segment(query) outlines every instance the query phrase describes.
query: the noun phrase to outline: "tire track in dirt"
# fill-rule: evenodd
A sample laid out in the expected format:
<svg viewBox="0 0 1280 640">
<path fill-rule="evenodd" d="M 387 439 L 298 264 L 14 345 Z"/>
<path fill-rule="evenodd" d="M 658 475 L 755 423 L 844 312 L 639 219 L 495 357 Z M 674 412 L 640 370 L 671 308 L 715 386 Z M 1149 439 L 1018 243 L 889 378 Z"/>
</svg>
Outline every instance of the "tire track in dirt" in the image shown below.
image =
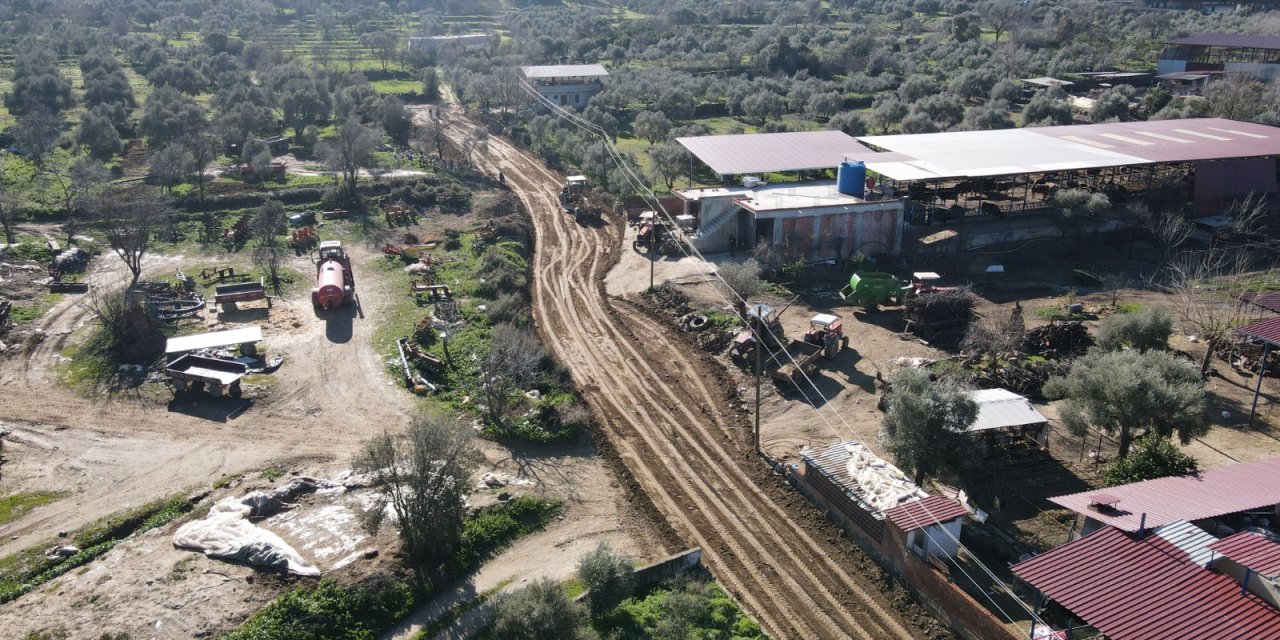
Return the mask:
<svg viewBox="0 0 1280 640">
<path fill-rule="evenodd" d="M 687 348 L 626 303 L 607 303 L 599 286 L 618 244 L 617 234 L 608 229 L 577 226 L 561 213 L 557 196 L 562 177 L 547 170 L 540 161 L 497 137 L 490 139 L 488 162 L 492 169 L 501 170 L 534 219 L 538 245 L 534 257 L 534 317 L 553 351 L 570 368 L 619 456 L 653 503 L 683 538 L 702 547 L 709 567 L 774 637 L 914 638 L 920 635 L 886 606 L 888 600 L 871 579 L 851 572 L 831 550 L 832 540 L 817 540 L 792 510 L 759 482 L 761 465 L 735 440 L 724 397 L 717 397 L 702 379 L 707 373 Z M 475 126 L 454 112 L 448 133 L 457 143 Z"/>
</svg>

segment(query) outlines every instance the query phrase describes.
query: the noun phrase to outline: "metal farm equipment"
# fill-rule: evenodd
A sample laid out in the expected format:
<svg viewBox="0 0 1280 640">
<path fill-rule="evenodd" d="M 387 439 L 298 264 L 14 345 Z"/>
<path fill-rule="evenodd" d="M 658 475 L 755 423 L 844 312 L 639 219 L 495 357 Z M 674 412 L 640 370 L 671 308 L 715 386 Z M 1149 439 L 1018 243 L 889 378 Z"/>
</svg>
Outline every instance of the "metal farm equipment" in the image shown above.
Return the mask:
<svg viewBox="0 0 1280 640">
<path fill-rule="evenodd" d="M 267 300 L 270 307 L 270 298 L 266 292 L 265 281 L 261 279 L 256 283 L 250 282 L 234 284 L 222 285 L 215 288 L 215 304 L 221 305 L 224 311 L 231 311 L 235 310 L 237 302 Z"/>
<path fill-rule="evenodd" d="M 316 265 L 316 286 L 312 291 L 313 304 L 327 310 L 343 305 L 349 304 L 353 301 L 355 293 L 354 277 L 349 258 L 345 253 L 340 241 L 331 240 L 321 242 L 318 261 Z"/>
<path fill-rule="evenodd" d="M 238 361 L 207 357 L 189 354 L 181 357 L 166 366 L 165 372 L 172 379 L 176 391 L 206 391 L 214 397 L 229 396 L 238 398 L 241 394 L 240 380 L 248 373 L 248 365 Z"/>
</svg>

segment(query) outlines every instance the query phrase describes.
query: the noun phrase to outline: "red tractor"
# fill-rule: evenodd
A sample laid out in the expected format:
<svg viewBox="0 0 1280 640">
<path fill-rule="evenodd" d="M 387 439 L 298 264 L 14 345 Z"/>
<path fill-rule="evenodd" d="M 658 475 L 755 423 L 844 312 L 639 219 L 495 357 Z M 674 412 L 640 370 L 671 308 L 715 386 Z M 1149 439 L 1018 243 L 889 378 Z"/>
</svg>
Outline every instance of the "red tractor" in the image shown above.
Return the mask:
<svg viewBox="0 0 1280 640">
<path fill-rule="evenodd" d="M 316 286 L 312 291 L 313 305 L 328 310 L 353 302 L 354 296 L 354 278 L 349 258 L 343 249 L 340 241 L 331 240 L 320 242 L 319 257 L 317 263 Z"/>
<path fill-rule="evenodd" d="M 842 349 L 847 348 L 848 339 L 843 333 L 842 321 L 836 315 L 819 313 L 812 317 L 810 321 L 810 328 L 803 338 L 805 342 L 822 347 L 822 356 L 827 359 L 833 359 Z"/>
</svg>

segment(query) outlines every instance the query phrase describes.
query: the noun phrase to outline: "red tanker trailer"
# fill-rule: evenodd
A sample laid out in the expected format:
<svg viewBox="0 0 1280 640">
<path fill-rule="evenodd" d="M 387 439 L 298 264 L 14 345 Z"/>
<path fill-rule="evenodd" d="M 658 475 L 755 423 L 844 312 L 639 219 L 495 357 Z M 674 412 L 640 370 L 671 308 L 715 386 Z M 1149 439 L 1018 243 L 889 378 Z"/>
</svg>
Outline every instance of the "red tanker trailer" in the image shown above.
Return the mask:
<svg viewBox="0 0 1280 640">
<path fill-rule="evenodd" d="M 354 278 L 349 260 L 344 251 L 340 241 L 332 240 L 320 242 L 319 259 L 317 263 L 316 286 L 312 291 L 313 304 L 327 310 L 351 302 L 354 292 Z"/>
</svg>

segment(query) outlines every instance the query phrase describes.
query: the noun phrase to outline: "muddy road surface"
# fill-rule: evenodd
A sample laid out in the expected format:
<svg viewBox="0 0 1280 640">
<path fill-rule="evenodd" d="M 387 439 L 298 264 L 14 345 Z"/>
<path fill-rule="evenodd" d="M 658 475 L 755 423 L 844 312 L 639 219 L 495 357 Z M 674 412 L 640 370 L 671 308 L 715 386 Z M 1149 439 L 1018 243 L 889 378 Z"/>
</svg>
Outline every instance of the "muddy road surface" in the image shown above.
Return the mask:
<svg viewBox="0 0 1280 640">
<path fill-rule="evenodd" d="M 534 259 L 534 316 L 543 337 L 572 374 L 595 413 L 604 434 L 639 488 L 683 542 L 703 548 L 703 561 L 774 638 L 891 638 L 907 640 L 945 633 L 916 607 L 882 591 L 878 568 L 828 525 L 753 454 L 743 416 L 730 408 L 728 378 L 630 302 L 605 297 L 602 280 L 621 252 L 622 221 L 608 215 L 600 225 L 579 225 L 562 212 L 557 198 L 564 177 L 548 169 L 540 159 L 494 135 L 480 161 L 489 173 L 502 172 L 508 185 L 528 209 L 536 227 L 537 249 Z M 459 144 L 477 125 L 457 108 L 442 110 L 450 138 Z M 419 124 L 426 125 L 427 113 L 418 113 Z"/>
</svg>

